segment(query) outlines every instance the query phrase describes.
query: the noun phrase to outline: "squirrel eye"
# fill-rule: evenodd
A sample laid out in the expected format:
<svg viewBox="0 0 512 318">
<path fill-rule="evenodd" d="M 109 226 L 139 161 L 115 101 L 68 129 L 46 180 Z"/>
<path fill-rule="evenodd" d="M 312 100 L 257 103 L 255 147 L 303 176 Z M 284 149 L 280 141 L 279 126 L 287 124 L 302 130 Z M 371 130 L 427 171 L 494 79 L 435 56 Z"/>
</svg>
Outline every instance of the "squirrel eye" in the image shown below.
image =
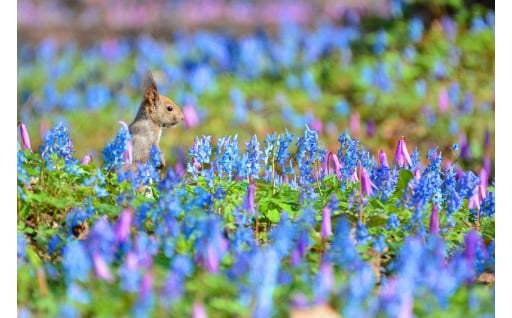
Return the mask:
<svg viewBox="0 0 512 318">
<path fill-rule="evenodd" d="M 167 106 L 167 110 L 169 111 L 173 111 L 173 107 L 171 106 Z"/>
</svg>

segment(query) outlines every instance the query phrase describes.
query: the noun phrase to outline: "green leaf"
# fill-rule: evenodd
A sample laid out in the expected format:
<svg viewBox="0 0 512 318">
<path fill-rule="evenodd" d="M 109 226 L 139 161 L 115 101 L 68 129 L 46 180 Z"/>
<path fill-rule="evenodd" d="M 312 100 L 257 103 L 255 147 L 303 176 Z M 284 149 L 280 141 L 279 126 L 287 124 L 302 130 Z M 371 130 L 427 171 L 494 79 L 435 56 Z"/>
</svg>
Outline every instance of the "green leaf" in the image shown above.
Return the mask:
<svg viewBox="0 0 512 318">
<path fill-rule="evenodd" d="M 266 218 L 271 222 L 274 223 L 278 223 L 280 219 L 280 214 L 278 210 L 276 209 L 269 209 L 265 214 Z"/>
<path fill-rule="evenodd" d="M 406 188 L 409 182 L 414 176 L 412 172 L 408 170 L 404 169 L 402 169 L 399 174 L 399 176 L 396 187 L 395 194 L 396 195 L 401 196 Z"/>
</svg>

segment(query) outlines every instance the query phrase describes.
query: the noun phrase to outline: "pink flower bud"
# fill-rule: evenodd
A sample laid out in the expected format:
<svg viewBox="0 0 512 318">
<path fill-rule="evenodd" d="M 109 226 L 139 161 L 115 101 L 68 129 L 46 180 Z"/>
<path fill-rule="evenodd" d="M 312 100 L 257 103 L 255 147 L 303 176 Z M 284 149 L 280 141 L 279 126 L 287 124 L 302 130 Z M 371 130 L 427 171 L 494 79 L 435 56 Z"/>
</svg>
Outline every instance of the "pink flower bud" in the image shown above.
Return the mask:
<svg viewBox="0 0 512 318">
<path fill-rule="evenodd" d="M 440 226 L 439 223 L 439 218 L 438 209 L 437 205 L 434 204 L 432 208 L 430 219 L 429 229 L 429 233 L 432 235 L 435 235 L 439 233 Z"/>
<path fill-rule="evenodd" d="M 93 262 L 95 271 L 98 278 L 109 281 L 112 281 L 113 278 L 107 265 L 99 253 L 94 253 L 93 258 Z"/>
<path fill-rule="evenodd" d="M 447 90 L 444 87 L 439 93 L 439 110 L 443 113 L 447 111 L 449 106 L 449 98 Z"/>
<path fill-rule="evenodd" d="M 197 126 L 200 122 L 199 117 L 196 110 L 194 106 L 190 104 L 186 104 L 183 109 L 184 121 L 184 126 L 187 128 L 192 128 Z"/>
<path fill-rule="evenodd" d="M 352 112 L 350 115 L 350 130 L 354 135 L 358 135 L 360 130 L 360 116 L 358 112 Z"/>
<path fill-rule="evenodd" d="M 20 133 L 21 135 L 23 146 L 24 149 L 28 149 L 32 152 L 30 140 L 30 138 L 27 130 L 26 127 L 23 122 L 19 122 Z"/>
<path fill-rule="evenodd" d="M 402 167 L 404 166 L 406 162 L 412 167 L 412 161 L 409 154 L 405 141 L 405 137 L 403 135 L 398 142 L 397 145 L 395 153 L 395 157 L 393 161 L 393 163 L 398 163 L 399 166 Z"/>
<path fill-rule="evenodd" d="M 389 168 L 388 161 L 386 153 L 382 150 L 379 150 L 378 159 L 379 157 L 379 163 L 381 168 L 386 167 L 384 168 Z"/>
<path fill-rule="evenodd" d="M 208 318 L 204 305 L 200 302 L 196 301 L 197 302 L 194 302 L 192 314 L 192 318 Z"/>
<path fill-rule="evenodd" d="M 322 219 L 321 230 L 321 236 L 324 240 L 325 239 L 332 235 L 331 216 L 331 212 L 329 207 L 325 206 L 323 209 Z"/>
<path fill-rule="evenodd" d="M 373 193 L 372 187 L 376 189 L 378 189 L 377 188 L 370 179 L 366 169 L 363 167 L 360 168 L 361 180 L 361 187 L 362 193 L 366 195 L 371 196 Z"/>
<path fill-rule="evenodd" d="M 92 156 L 90 154 L 86 154 L 83 158 L 80 163 L 82 165 L 86 165 L 91 163 L 92 161 Z"/>
</svg>

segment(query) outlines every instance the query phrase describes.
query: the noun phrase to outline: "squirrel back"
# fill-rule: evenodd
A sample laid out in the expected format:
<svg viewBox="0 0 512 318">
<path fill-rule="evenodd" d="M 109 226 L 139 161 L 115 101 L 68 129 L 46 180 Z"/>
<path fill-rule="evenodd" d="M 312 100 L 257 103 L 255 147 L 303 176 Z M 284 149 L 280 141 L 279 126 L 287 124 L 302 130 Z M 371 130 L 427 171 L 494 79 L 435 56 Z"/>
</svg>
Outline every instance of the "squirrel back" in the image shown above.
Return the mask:
<svg viewBox="0 0 512 318">
<path fill-rule="evenodd" d="M 166 128 L 173 127 L 180 123 L 184 118 L 183 114 L 178 106 L 170 99 L 159 94 L 155 81 L 151 72 L 147 70 L 142 81 L 143 95 L 143 99 L 134 120 L 129 126 L 129 131 L 132 136 L 133 148 L 133 158 L 134 162 L 146 162 L 149 157 L 151 147 L 153 144 L 159 149 L 159 144 L 162 128 Z M 166 166 L 162 155 L 162 165 Z"/>
</svg>

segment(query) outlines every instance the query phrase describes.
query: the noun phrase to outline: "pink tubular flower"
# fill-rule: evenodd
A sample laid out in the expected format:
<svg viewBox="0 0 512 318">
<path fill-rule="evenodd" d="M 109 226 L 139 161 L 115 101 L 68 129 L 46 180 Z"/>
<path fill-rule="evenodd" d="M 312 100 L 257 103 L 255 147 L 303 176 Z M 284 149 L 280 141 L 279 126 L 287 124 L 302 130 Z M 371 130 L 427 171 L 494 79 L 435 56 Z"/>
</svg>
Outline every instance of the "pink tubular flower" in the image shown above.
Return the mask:
<svg viewBox="0 0 512 318">
<path fill-rule="evenodd" d="M 145 273 L 142 279 L 140 291 L 140 297 L 142 300 L 146 300 L 149 296 L 151 292 L 151 288 L 153 283 L 153 278 L 152 273 L 148 271 L 148 272 Z"/>
<path fill-rule="evenodd" d="M 482 202 L 486 197 L 488 189 L 488 173 L 486 169 L 485 168 L 481 168 L 479 176 L 480 176 L 479 193 L 479 195 Z"/>
<path fill-rule="evenodd" d="M 27 130 L 25 125 L 23 122 L 19 122 L 20 133 L 21 135 L 23 147 L 24 149 L 28 149 L 32 152 L 29 134 L 28 135 L 28 130 Z"/>
<path fill-rule="evenodd" d="M 415 180 L 419 180 L 421 177 L 421 173 L 419 169 L 417 167 L 414 171 L 414 176 Z"/>
<path fill-rule="evenodd" d="M 398 142 L 397 145 L 395 155 L 395 159 L 394 157 L 393 163 L 399 163 L 397 164 L 401 167 L 405 166 L 406 161 L 408 165 L 412 167 L 412 162 L 405 142 L 405 138 L 403 135 Z"/>
<path fill-rule="evenodd" d="M 326 205 L 323 209 L 322 219 L 321 230 L 321 235 L 322 239 L 325 239 L 332 235 L 331 217 L 330 208 Z"/>
<path fill-rule="evenodd" d="M 184 126 L 187 128 L 192 128 L 198 126 L 200 122 L 199 117 L 196 110 L 194 106 L 190 104 L 186 104 L 183 109 L 184 121 Z"/>
<path fill-rule="evenodd" d="M 113 278 L 108 267 L 108 266 L 103 259 L 100 254 L 94 252 L 93 257 L 93 262 L 95 271 L 98 278 L 108 281 L 112 281 Z"/>
<path fill-rule="evenodd" d="M 122 212 L 117 221 L 115 225 L 114 230 L 116 241 L 121 243 L 127 241 L 130 235 L 130 230 L 133 217 L 131 208 L 127 208 L 122 211 Z"/>
<path fill-rule="evenodd" d="M 203 303 L 196 301 L 195 301 L 193 306 L 192 317 L 193 318 L 206 318 L 208 317 L 204 306 Z"/>
<path fill-rule="evenodd" d="M 440 229 L 439 218 L 438 208 L 437 205 L 434 204 L 432 208 L 430 219 L 429 229 L 429 233 L 432 235 L 434 235 L 438 234 Z"/>
<path fill-rule="evenodd" d="M 247 206 L 248 212 L 250 215 L 254 215 L 255 211 L 254 199 L 255 193 L 255 185 L 253 181 L 250 181 L 248 188 L 247 201 Z"/>
<path fill-rule="evenodd" d="M 350 130 L 354 135 L 358 135 L 360 130 L 360 116 L 358 112 L 352 112 L 350 115 Z"/>
<path fill-rule="evenodd" d="M 310 124 L 312 129 L 320 133 L 322 132 L 323 128 L 323 124 L 321 120 L 317 118 L 314 118 L 311 122 Z"/>
<path fill-rule="evenodd" d="M 83 158 L 80 163 L 82 165 L 86 165 L 92 162 L 92 156 L 90 154 L 86 154 Z"/>
<path fill-rule="evenodd" d="M 447 90 L 444 87 L 439 93 L 439 110 L 443 113 L 447 111 L 449 106 L 449 98 Z"/>
<path fill-rule="evenodd" d="M 378 156 L 379 160 L 380 167 L 383 168 L 389 168 L 388 160 L 387 157 L 386 153 L 382 150 L 379 150 Z"/>
<path fill-rule="evenodd" d="M 361 188 L 362 192 L 364 195 L 371 196 L 373 193 L 372 187 L 376 189 L 378 189 L 377 188 L 370 179 L 366 169 L 363 167 L 360 168 Z"/>
<path fill-rule="evenodd" d="M 326 159 L 324 165 L 324 170 L 326 175 L 332 174 L 331 173 L 330 168 L 330 164 L 331 158 L 334 165 L 334 172 L 336 173 L 338 180 L 342 181 L 340 180 L 342 179 L 341 170 L 341 164 L 338 159 L 337 155 L 332 152 L 329 152 L 326 157 Z"/>
</svg>

